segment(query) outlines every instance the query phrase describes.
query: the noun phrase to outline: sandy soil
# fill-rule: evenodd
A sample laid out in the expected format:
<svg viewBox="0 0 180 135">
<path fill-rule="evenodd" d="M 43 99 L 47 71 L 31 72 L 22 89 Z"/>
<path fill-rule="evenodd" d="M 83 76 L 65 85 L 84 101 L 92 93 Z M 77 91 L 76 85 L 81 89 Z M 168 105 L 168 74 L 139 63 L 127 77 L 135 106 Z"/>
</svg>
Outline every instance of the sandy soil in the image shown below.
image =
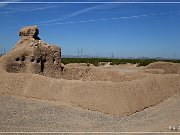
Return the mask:
<svg viewBox="0 0 180 135">
<path fill-rule="evenodd" d="M 40 131 L 47 132 L 56 131 L 80 131 L 87 132 L 91 131 L 108 132 L 114 131 L 119 132 L 131 131 L 135 132 L 144 131 L 169 131 L 169 125 L 176 126 L 180 125 L 180 87 L 179 64 L 164 64 L 168 66 L 162 64 L 156 63 L 144 68 L 133 65 L 106 66 L 102 67 L 88 67 L 84 65 L 78 66 L 65 66 L 63 72 L 63 77 L 59 79 L 51 78 L 36 74 L 22 73 L 7 73 L 0 65 L 0 115 L 0 131 Z M 169 72 L 171 68 L 174 72 Z"/>
<path fill-rule="evenodd" d="M 1 132 L 16 132 L 20 131 L 29 132 L 87 132 L 150 132 L 163 131 L 169 132 L 169 125 L 178 125 L 180 122 L 179 116 L 180 114 L 180 95 L 174 96 L 162 102 L 155 106 L 150 107 L 129 116 L 118 116 L 108 115 L 100 112 L 83 109 L 82 108 L 59 102 L 50 101 L 31 98 L 26 98 L 17 96 L 1 95 L 0 98 L 0 126 Z"/>
</svg>

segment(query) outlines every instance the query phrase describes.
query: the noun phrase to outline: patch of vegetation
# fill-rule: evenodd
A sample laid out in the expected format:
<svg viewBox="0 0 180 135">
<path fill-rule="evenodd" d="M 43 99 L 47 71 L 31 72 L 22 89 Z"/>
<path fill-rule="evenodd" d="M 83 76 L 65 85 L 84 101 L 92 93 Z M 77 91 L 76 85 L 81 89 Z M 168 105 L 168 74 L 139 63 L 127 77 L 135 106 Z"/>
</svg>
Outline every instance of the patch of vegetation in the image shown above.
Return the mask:
<svg viewBox="0 0 180 135">
<path fill-rule="evenodd" d="M 151 63 L 159 61 L 159 60 L 153 59 L 118 59 L 102 58 L 62 58 L 62 62 L 63 64 L 76 63 L 87 63 L 87 64 L 89 67 L 91 63 L 92 64 L 95 66 L 105 65 L 105 63 L 110 62 L 110 65 L 114 65 L 125 64 L 129 63 L 132 64 L 137 64 L 137 66 L 146 66 L 150 64 Z M 161 60 L 162 61 L 167 62 L 180 63 L 180 60 Z"/>
</svg>

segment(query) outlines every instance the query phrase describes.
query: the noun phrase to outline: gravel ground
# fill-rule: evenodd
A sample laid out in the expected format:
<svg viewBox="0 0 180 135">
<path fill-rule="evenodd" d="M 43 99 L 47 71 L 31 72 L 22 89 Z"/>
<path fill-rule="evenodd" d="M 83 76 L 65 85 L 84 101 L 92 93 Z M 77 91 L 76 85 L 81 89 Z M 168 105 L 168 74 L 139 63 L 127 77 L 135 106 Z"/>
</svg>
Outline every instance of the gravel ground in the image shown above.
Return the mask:
<svg viewBox="0 0 180 135">
<path fill-rule="evenodd" d="M 82 108 L 54 101 L 41 100 L 37 99 L 5 95 L 0 95 L 0 131 L 3 132 L 162 132 L 170 132 L 169 125 L 176 126 L 180 125 L 180 95 L 177 95 L 162 102 L 155 106 L 148 108 L 136 113 L 129 116 L 122 116 L 124 117 L 110 115 L 94 111 L 87 110 Z M 180 134 L 180 130 L 177 130 L 176 132 Z"/>
</svg>

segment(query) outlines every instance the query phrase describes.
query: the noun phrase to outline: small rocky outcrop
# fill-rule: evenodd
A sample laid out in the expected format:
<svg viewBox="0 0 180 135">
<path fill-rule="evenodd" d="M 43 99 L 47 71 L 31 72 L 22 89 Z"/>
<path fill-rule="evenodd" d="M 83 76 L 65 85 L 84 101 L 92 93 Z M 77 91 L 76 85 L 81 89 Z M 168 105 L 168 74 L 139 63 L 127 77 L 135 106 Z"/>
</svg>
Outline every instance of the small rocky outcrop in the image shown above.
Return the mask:
<svg viewBox="0 0 180 135">
<path fill-rule="evenodd" d="M 28 73 L 41 74 L 45 76 L 57 78 L 61 76 L 62 71 L 61 70 L 61 48 L 57 46 L 48 44 L 43 41 L 38 37 L 39 31 L 38 27 L 36 26 L 27 26 L 29 27 L 25 27 L 20 30 L 19 35 L 21 38 L 20 40 L 12 50 L 12 51 L 1 57 L 1 61 L 0 62 L 4 65 L 4 69 L 8 72 L 15 73 Z"/>
<path fill-rule="evenodd" d="M 39 36 L 38 38 L 39 31 L 38 26 L 28 26 L 23 28 L 22 28 L 19 33 L 19 37 L 20 35 L 23 39 L 23 37 L 28 37 L 40 40 Z"/>
</svg>

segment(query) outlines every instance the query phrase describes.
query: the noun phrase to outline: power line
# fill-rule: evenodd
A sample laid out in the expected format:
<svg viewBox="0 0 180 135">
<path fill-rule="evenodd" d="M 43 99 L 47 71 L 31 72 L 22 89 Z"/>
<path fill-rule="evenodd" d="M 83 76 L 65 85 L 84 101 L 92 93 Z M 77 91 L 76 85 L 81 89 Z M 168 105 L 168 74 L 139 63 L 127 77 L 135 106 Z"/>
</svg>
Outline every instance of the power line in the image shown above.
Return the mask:
<svg viewBox="0 0 180 135">
<path fill-rule="evenodd" d="M 4 2 L 0 2 L 2 4 L 180 4 L 180 2 L 159 2 L 161 1 L 157 2 L 154 1 L 150 2 L 144 2 L 146 1 L 142 2 L 144 1 L 139 2 L 141 1 L 137 2 L 129 2 L 131 1 L 127 2 L 129 1 L 124 2 L 116 1 L 117 2 L 103 1 L 89 1 L 85 2 L 81 1 L 68 1 L 70 2 L 65 1 L 59 2 L 61 1 L 50 1 L 52 2 L 48 1 L 50 2 L 44 1 L 29 1 L 25 2 L 21 1 L 22 2 L 18 1 L 2 1 Z"/>
<path fill-rule="evenodd" d="M 175 14 L 179 14 L 180 12 L 180 11 L 177 11 L 173 12 L 166 12 L 158 13 L 144 14 L 140 15 L 126 16 L 117 17 L 109 18 L 105 18 L 95 19 L 87 20 L 73 21 L 63 22 L 49 23 L 43 23 L 38 25 L 46 26 L 51 25 L 56 25 L 69 24 L 84 23 L 93 22 L 106 21 L 113 20 L 128 19 L 137 18 L 144 17 L 153 16 L 162 15 Z"/>
</svg>

